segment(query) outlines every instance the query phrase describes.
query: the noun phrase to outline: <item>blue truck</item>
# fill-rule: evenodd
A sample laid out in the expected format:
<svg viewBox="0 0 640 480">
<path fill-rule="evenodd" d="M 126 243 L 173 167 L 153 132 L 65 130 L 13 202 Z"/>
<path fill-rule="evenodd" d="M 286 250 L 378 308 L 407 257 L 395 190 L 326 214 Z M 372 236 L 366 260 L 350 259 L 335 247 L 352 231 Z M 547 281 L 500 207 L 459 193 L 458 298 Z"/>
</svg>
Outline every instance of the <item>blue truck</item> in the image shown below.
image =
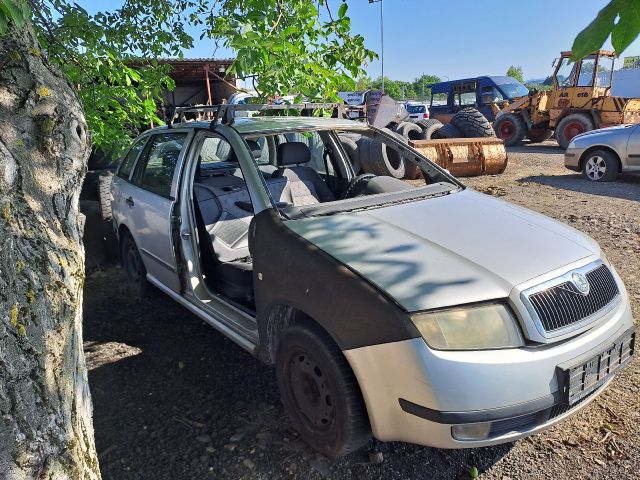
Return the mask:
<svg viewBox="0 0 640 480">
<path fill-rule="evenodd" d="M 529 90 L 515 78 L 507 76 L 482 76 L 478 77 L 436 83 L 429 85 L 431 89 L 431 102 L 429 108 L 431 118 L 437 119 L 443 123 L 448 123 L 456 112 L 465 107 L 473 107 L 477 109 L 492 123 L 496 117 L 490 105 L 494 102 L 500 106 L 505 101 L 510 101 L 515 98 L 529 95 Z"/>
</svg>

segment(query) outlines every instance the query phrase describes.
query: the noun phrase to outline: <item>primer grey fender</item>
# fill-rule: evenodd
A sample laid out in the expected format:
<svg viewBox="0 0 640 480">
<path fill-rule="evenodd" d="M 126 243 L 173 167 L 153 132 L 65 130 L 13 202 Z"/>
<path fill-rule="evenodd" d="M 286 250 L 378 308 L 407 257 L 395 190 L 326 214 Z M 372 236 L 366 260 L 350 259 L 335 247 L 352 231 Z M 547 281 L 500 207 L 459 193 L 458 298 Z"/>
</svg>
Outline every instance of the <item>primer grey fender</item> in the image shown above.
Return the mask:
<svg viewBox="0 0 640 480">
<path fill-rule="evenodd" d="M 363 211 L 289 221 L 286 226 L 343 263 L 395 299 L 397 303 L 410 312 L 508 297 L 514 286 L 584 258 L 601 254 L 596 242 L 571 227 L 520 207 L 466 189 L 446 196 Z"/>
</svg>

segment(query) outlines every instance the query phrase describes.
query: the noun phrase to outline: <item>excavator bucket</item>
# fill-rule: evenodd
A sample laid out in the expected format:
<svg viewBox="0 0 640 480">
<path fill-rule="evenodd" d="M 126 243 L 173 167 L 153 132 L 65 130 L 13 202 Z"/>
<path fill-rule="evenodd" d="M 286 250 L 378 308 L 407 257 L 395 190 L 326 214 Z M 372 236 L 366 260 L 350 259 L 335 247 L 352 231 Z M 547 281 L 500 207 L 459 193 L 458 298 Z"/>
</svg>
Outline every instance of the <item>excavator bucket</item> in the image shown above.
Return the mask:
<svg viewBox="0 0 640 480">
<path fill-rule="evenodd" d="M 452 175 L 459 177 L 501 174 L 507 166 L 508 157 L 502 140 L 497 138 L 459 138 L 457 139 L 417 140 L 409 140 L 411 146 L 443 168 L 449 170 Z"/>
</svg>

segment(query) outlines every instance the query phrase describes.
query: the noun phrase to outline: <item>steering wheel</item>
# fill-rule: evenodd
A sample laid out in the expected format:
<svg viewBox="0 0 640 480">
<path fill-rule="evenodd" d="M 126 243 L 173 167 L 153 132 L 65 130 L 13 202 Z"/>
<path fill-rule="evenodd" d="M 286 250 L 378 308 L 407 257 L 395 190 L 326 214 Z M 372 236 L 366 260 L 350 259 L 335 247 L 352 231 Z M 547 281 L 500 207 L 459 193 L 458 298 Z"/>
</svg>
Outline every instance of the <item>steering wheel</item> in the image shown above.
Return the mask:
<svg viewBox="0 0 640 480">
<path fill-rule="evenodd" d="M 376 175 L 369 173 L 358 175 L 351 179 L 344 194 L 342 195 L 341 200 L 358 196 L 363 192 L 357 192 L 356 187 L 359 187 L 361 183 L 376 177 Z M 356 195 L 352 194 L 356 191 Z"/>
</svg>

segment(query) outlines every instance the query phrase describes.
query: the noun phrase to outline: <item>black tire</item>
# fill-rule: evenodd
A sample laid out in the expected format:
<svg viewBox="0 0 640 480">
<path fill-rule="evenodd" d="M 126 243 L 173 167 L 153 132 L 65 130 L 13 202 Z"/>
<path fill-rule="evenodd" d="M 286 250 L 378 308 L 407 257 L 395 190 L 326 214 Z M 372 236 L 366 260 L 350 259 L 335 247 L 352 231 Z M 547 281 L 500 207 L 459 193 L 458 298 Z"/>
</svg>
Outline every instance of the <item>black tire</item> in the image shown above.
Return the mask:
<svg viewBox="0 0 640 480">
<path fill-rule="evenodd" d="M 365 173 L 371 173 L 382 176 L 391 176 L 395 178 L 404 178 L 405 170 L 404 160 L 400 153 L 388 147 L 381 142 L 367 137 L 362 137 L 358 144 L 362 167 Z M 386 129 L 385 131 L 403 141 L 404 138 Z"/>
<path fill-rule="evenodd" d="M 396 133 L 402 136 L 408 140 L 420 140 L 424 139 L 423 132 L 422 128 L 416 124 L 411 122 L 401 122 L 395 130 Z"/>
<path fill-rule="evenodd" d="M 530 129 L 527 133 L 527 137 L 531 143 L 540 143 L 550 139 L 554 135 L 554 130 L 541 128 L 542 129 Z"/>
<path fill-rule="evenodd" d="M 431 140 L 435 134 L 443 125 L 439 120 L 435 119 L 428 119 L 424 120 L 417 121 L 417 124 L 423 131 L 423 138 L 426 140 Z"/>
<path fill-rule="evenodd" d="M 556 138 L 559 145 L 564 149 L 566 149 L 573 138 L 577 135 L 594 129 L 595 127 L 593 120 L 590 116 L 584 113 L 575 113 L 577 114 L 566 115 L 557 125 L 556 132 Z"/>
<path fill-rule="evenodd" d="M 294 427 L 305 441 L 312 447 L 323 454 L 332 457 L 339 457 L 359 449 L 370 439 L 371 433 L 366 408 L 356 379 L 348 363 L 339 348 L 327 334 L 318 327 L 311 325 L 293 325 L 287 329 L 279 343 L 276 356 L 276 376 L 283 404 Z"/>
<path fill-rule="evenodd" d="M 435 134 L 435 138 L 441 139 L 452 138 L 464 138 L 463 133 L 456 127 L 450 123 L 447 123 L 437 130 Z"/>
<path fill-rule="evenodd" d="M 123 232 L 121 242 L 121 259 L 122 265 L 126 273 L 128 282 L 131 289 L 135 296 L 142 298 L 150 296 L 153 288 L 146 278 L 147 271 L 141 256 L 133 238 L 129 232 Z"/>
<path fill-rule="evenodd" d="M 452 118 L 450 123 L 459 129 L 465 137 L 470 138 L 496 137 L 495 132 L 491 124 L 481 112 L 472 107 L 467 107 L 456 113 Z"/>
<path fill-rule="evenodd" d="M 113 177 L 113 173 L 109 171 L 102 171 L 98 178 L 98 198 L 101 210 L 101 216 L 103 220 L 109 220 L 112 218 L 111 189 Z"/>
<path fill-rule="evenodd" d="M 520 114 L 514 113 L 511 113 L 500 116 L 494 123 L 494 129 L 498 138 L 502 139 L 506 147 L 520 145 L 525 137 L 528 131 L 526 123 Z"/>
<path fill-rule="evenodd" d="M 608 182 L 615 181 L 619 175 L 620 167 L 620 162 L 618 158 L 613 152 L 606 150 L 593 150 L 586 155 L 582 162 L 582 173 L 585 178 L 591 181 L 598 182 Z"/>
<path fill-rule="evenodd" d="M 362 169 L 362 165 L 360 159 L 360 155 L 358 145 L 353 139 L 346 137 L 341 136 L 340 141 L 347 154 L 352 165 L 354 171 L 357 176 Z"/>
</svg>

